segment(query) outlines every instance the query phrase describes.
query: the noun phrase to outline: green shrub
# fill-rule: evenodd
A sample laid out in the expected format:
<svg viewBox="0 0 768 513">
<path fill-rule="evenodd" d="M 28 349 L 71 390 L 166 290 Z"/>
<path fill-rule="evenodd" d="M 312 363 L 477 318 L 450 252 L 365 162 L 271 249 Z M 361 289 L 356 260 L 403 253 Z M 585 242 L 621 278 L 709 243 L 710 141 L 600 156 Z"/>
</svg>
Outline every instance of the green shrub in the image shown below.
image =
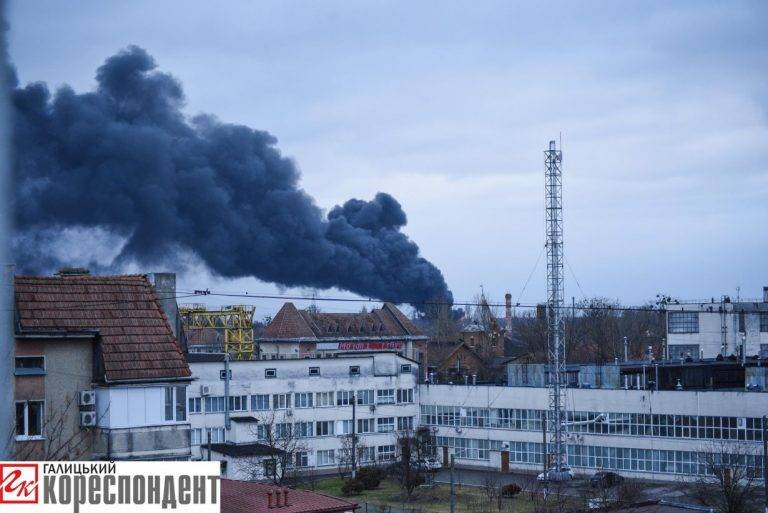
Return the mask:
<svg viewBox="0 0 768 513">
<path fill-rule="evenodd" d="M 341 488 L 342 493 L 346 496 L 357 495 L 363 492 L 365 488 L 363 484 L 360 480 L 356 479 L 346 479 Z"/>
<path fill-rule="evenodd" d="M 357 478 L 363 485 L 366 490 L 371 490 L 377 488 L 386 475 L 382 469 L 375 467 L 365 467 L 357 470 Z"/>
<path fill-rule="evenodd" d="M 501 493 L 503 497 L 512 497 L 518 494 L 522 491 L 521 487 L 516 484 L 513 483 L 502 486 Z"/>
</svg>

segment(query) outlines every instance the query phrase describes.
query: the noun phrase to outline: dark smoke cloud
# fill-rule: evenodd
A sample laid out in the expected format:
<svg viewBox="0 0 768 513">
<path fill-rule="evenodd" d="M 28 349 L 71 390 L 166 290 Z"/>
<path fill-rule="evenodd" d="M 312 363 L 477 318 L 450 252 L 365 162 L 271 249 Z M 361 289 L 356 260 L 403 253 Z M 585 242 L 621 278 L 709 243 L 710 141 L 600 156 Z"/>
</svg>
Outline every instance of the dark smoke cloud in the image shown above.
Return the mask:
<svg viewBox="0 0 768 513">
<path fill-rule="evenodd" d="M 50 232 L 74 228 L 99 228 L 128 238 L 112 265 L 114 269 L 128 262 L 173 264 L 180 251 L 192 251 L 217 275 L 233 278 L 251 276 L 286 286 L 337 287 L 369 297 L 406 302 L 452 298 L 440 270 L 419 255 L 419 248 L 399 230 L 408 222 L 400 204 L 388 194 L 378 193 L 371 202 L 354 199 L 332 209 L 326 219 L 311 197 L 298 187 L 299 173 L 293 162 L 279 153 L 274 136 L 245 126 L 222 123 L 209 114 L 187 119 L 181 112 L 184 96 L 181 84 L 172 76 L 157 71 L 153 58 L 141 48 L 131 47 L 109 58 L 98 70 L 96 91 L 80 94 L 65 86 L 52 94 L 43 82 L 14 88 L 16 143 L 16 261 L 24 272 L 50 272 L 53 267 L 73 263 L 53 255 L 46 244 Z"/>
</svg>

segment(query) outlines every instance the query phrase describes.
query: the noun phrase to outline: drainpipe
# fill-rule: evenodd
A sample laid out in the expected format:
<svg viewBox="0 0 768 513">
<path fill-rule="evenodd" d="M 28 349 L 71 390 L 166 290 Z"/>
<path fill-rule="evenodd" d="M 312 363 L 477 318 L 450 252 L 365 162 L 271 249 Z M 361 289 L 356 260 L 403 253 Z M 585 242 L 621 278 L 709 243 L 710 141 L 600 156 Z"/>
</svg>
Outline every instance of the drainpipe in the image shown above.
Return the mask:
<svg viewBox="0 0 768 513">
<path fill-rule="evenodd" d="M 231 429 L 230 411 L 229 405 L 230 389 L 230 369 L 229 362 L 230 356 L 228 352 L 224 352 L 224 366 L 225 374 L 224 385 L 225 407 L 224 414 L 225 412 L 225 430 L 228 431 Z"/>
</svg>

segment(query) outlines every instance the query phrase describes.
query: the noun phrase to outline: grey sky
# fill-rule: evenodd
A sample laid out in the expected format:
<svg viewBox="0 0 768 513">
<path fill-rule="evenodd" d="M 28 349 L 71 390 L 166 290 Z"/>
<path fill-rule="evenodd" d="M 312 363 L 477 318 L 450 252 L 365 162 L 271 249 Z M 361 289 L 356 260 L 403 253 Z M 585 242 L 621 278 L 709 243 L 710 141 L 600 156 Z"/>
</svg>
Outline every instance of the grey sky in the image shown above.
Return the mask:
<svg viewBox="0 0 768 513">
<path fill-rule="evenodd" d="M 141 45 L 184 84 L 189 115 L 203 112 L 274 133 L 282 151 L 296 160 L 303 174 L 302 185 L 326 210 L 352 197 L 369 199 L 378 191 L 390 192 L 402 203 L 410 221 L 405 231 L 420 245 L 423 255 L 441 268 L 457 300 L 470 299 L 483 283 L 494 300 L 508 290 L 517 298 L 543 247 L 543 152 L 548 140 L 563 132 L 566 257 L 585 293 L 637 303 L 663 292 L 684 297 L 711 297 L 741 289 L 742 296 L 756 297 L 768 278 L 765 256 L 768 251 L 768 70 L 768 4 L 761 2 L 417 2 L 69 2 L 24 0 L 10 5 L 10 51 L 22 82 L 43 80 L 52 85 L 69 84 L 80 91 L 93 87 L 95 70 L 109 55 L 130 44 Z M 252 280 L 221 282 L 201 272 L 182 277 L 182 287 L 237 291 L 271 291 L 275 287 Z M 544 298 L 544 259 L 520 301 L 531 302 Z M 568 270 L 566 295 L 582 296 Z M 262 314 L 274 309 L 275 303 L 259 303 Z M 357 307 L 341 305 L 327 309 L 348 310 Z"/>
</svg>

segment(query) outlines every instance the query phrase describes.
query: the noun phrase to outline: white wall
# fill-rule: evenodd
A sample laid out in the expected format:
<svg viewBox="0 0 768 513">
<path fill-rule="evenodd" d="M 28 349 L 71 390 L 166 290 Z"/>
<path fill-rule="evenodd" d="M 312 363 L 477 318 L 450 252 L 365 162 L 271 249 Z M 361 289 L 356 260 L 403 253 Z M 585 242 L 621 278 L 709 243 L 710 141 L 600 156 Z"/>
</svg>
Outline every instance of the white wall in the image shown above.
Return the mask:
<svg viewBox="0 0 768 513">
<path fill-rule="evenodd" d="M 723 314 L 716 312 L 722 303 L 711 303 L 677 305 L 671 306 L 668 312 L 692 310 L 699 311 L 699 332 L 690 334 L 667 333 L 667 341 L 670 346 L 686 344 L 698 344 L 703 352 L 703 358 L 714 358 L 721 353 L 722 341 L 722 329 L 723 317 L 725 317 L 726 331 L 727 355 L 738 354 L 742 343 L 742 338 L 739 332 L 738 315 L 734 310 L 738 310 L 738 304 L 728 303 L 722 304 L 727 311 Z M 760 354 L 760 344 L 768 344 L 768 332 L 759 332 L 760 320 L 759 313 L 745 313 L 746 343 L 746 352 L 748 356 Z M 714 312 L 706 311 L 710 308 L 714 309 Z"/>
<path fill-rule="evenodd" d="M 232 376 L 230 384 L 230 396 L 248 395 L 248 412 L 232 412 L 231 416 L 254 416 L 263 420 L 272 412 L 250 411 L 250 396 L 256 394 L 281 394 L 285 393 L 354 391 L 374 389 L 413 389 L 415 402 L 407 404 L 376 405 L 373 412 L 367 405 L 357 405 L 356 410 L 356 419 L 395 417 L 413 417 L 414 426 L 418 421 L 419 410 L 417 381 L 418 370 L 417 363 L 390 353 L 372 355 L 319 359 L 249 361 L 230 361 Z M 338 434 L 340 421 L 352 419 L 352 406 L 340 406 L 304 408 L 295 408 L 295 397 L 292 397 L 291 416 L 284 410 L 274 411 L 275 422 L 300 422 L 335 421 Z M 224 366 L 223 362 L 193 363 L 189 364 L 196 379 L 188 389 L 188 398 L 201 397 L 201 386 L 210 386 L 211 396 L 224 396 L 224 381 L 219 378 Z M 333 449 L 337 451 L 342 447 L 340 435 L 315 436 L 302 442 L 307 448 L 310 468 L 316 466 L 315 455 L 316 450 Z M 255 425 L 232 422 L 231 429 L 227 434 L 227 440 L 236 443 L 256 442 Z M 223 427 L 225 422 L 223 413 L 190 414 L 189 419 L 193 429 L 202 429 L 210 427 Z M 361 444 L 370 447 L 395 444 L 395 433 L 360 434 Z M 277 378 L 265 379 L 265 369 L 277 369 Z M 360 376 L 349 376 L 349 366 L 360 366 Z M 309 376 L 309 367 L 320 367 L 320 376 Z M 406 373 L 401 372 L 401 365 L 411 365 L 411 371 Z M 200 447 L 193 447 L 193 457 L 200 457 Z"/>
<path fill-rule="evenodd" d="M 113 429 L 143 427 L 160 425 L 179 424 L 184 422 L 165 421 L 165 386 L 153 386 L 114 386 L 106 388 L 96 388 L 96 408 L 98 419 L 98 427 Z"/>
</svg>

